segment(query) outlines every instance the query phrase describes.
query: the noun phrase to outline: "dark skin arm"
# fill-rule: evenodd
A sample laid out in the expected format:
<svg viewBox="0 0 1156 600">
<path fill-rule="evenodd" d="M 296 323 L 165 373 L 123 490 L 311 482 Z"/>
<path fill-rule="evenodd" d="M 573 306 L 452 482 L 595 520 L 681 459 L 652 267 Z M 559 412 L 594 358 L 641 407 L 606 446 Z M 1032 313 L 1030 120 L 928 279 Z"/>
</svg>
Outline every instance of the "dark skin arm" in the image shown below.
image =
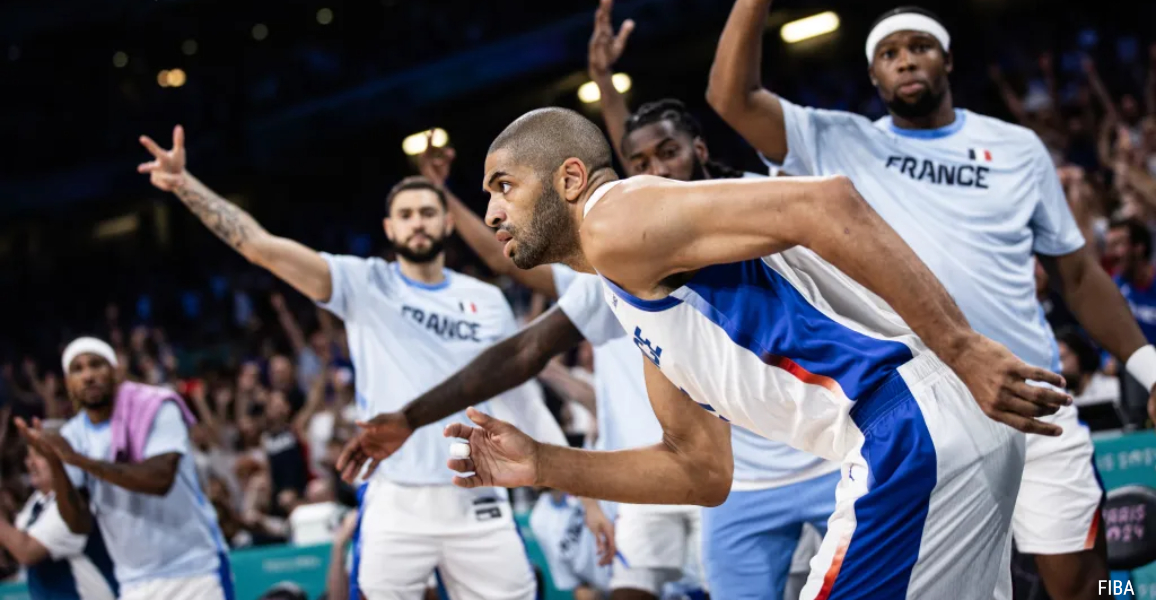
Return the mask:
<svg viewBox="0 0 1156 600">
<path fill-rule="evenodd" d="M 1070 254 L 1054 257 L 1038 256 L 1045 268 L 1054 279 L 1059 281 L 1066 304 L 1091 337 L 1100 345 L 1123 363 L 1137 350 L 1148 343 L 1118 288 L 1096 260 L 1092 252 L 1086 246 Z"/>
<path fill-rule="evenodd" d="M 337 466 L 346 482 L 355 479 L 363 464 L 372 458 L 371 469 L 398 450 L 414 430 L 485 401 L 526 382 L 542 370 L 553 356 L 575 346 L 585 338 L 559 307 L 555 306 L 515 335 L 490 347 L 460 371 L 407 405 L 399 413 L 384 413 L 365 423 L 359 423 L 363 430 L 344 449 Z"/>
<path fill-rule="evenodd" d="M 101 461 L 78 455 L 69 463 L 104 481 L 133 492 L 165 497 L 170 491 L 175 480 L 181 454 L 175 452 L 155 456 L 135 464 Z"/>
<path fill-rule="evenodd" d="M 778 97 L 763 86 L 761 78 L 762 41 L 765 33 L 765 22 L 772 0 L 737 0 L 720 38 L 710 76 L 706 98 L 712 108 L 747 141 L 771 160 L 780 163 L 787 157 L 788 145 L 784 113 Z"/>
</svg>

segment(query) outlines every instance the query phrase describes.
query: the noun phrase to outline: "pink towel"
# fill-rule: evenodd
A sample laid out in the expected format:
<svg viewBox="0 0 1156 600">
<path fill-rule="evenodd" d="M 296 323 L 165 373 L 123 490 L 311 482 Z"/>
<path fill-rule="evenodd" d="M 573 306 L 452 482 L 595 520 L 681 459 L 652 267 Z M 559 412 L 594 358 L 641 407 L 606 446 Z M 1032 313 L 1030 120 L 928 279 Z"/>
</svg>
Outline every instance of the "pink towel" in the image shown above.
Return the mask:
<svg viewBox="0 0 1156 600">
<path fill-rule="evenodd" d="M 142 461 L 146 443 L 157 413 L 165 401 L 174 401 L 181 411 L 186 423 L 190 427 L 196 423 L 196 419 L 181 397 L 170 389 L 125 381 L 119 386 L 111 420 L 111 433 L 110 460 L 114 462 L 128 462 L 137 463 Z"/>
</svg>

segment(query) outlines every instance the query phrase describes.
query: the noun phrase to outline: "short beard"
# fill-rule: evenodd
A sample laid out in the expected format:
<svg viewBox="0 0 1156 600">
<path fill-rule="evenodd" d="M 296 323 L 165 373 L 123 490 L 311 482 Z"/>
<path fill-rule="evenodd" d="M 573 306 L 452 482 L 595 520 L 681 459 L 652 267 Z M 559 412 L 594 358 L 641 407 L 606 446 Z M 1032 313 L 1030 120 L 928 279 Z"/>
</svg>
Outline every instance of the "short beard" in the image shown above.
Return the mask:
<svg viewBox="0 0 1156 600">
<path fill-rule="evenodd" d="M 542 264 L 564 262 L 576 253 L 578 245 L 578 234 L 576 225 L 568 213 L 565 201 L 552 187 L 548 187 L 536 202 L 529 225 L 523 230 L 507 226 L 507 231 L 517 240 L 516 249 L 512 260 L 519 269 L 530 269 Z"/>
<path fill-rule="evenodd" d="M 115 389 L 94 400 L 96 401 L 89 402 L 82 400 L 77 401 L 80 406 L 85 409 L 96 410 L 105 408 L 112 404 L 115 394 Z"/>
<path fill-rule="evenodd" d="M 942 103 L 946 95 L 946 91 L 936 92 L 929 90 L 913 103 L 908 103 L 901 100 L 896 96 L 886 104 L 893 114 L 905 119 L 919 119 L 927 117 L 936 111 Z"/>
<path fill-rule="evenodd" d="M 430 245 L 427 249 L 418 251 L 411 248 L 403 243 L 392 242 L 393 251 L 399 256 L 412 263 L 419 264 L 426 264 L 433 261 L 443 252 L 445 241 L 443 237 L 438 237 L 430 236 Z"/>
</svg>

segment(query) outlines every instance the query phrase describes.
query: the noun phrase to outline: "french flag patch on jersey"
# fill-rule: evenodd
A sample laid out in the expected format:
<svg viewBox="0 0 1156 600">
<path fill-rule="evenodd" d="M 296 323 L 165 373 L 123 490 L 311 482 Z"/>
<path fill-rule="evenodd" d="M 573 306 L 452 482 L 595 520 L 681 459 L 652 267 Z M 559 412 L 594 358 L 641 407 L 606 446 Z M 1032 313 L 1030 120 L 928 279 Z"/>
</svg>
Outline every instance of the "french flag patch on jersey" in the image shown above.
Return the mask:
<svg viewBox="0 0 1156 600">
<path fill-rule="evenodd" d="M 972 148 L 968 150 L 969 159 L 974 161 L 985 162 L 992 162 L 992 155 L 990 150 L 979 148 Z"/>
<path fill-rule="evenodd" d="M 467 313 L 477 313 L 477 307 L 474 303 L 462 301 L 458 303 L 461 311 Z"/>
</svg>

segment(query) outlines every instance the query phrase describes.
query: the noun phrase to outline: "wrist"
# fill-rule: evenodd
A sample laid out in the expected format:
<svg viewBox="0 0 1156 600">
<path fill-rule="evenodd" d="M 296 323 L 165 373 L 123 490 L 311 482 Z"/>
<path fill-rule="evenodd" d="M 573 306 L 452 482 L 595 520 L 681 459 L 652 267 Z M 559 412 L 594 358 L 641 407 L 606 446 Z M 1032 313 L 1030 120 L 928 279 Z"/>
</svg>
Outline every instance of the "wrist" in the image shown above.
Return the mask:
<svg viewBox="0 0 1156 600">
<path fill-rule="evenodd" d="M 1156 385 L 1156 347 L 1150 344 L 1148 344 L 1133 352 L 1131 356 L 1127 358 L 1125 365 L 1126 372 L 1141 383 L 1147 391 L 1151 392 Z"/>
<path fill-rule="evenodd" d="M 951 334 L 947 334 L 939 337 L 939 342 L 934 350 L 936 354 L 945 364 L 952 365 L 970 350 L 981 336 L 973 330 L 967 330 Z"/>
<path fill-rule="evenodd" d="M 613 68 L 610 68 L 605 70 L 597 69 L 590 69 L 588 73 L 591 79 L 592 80 L 601 87 L 602 86 L 607 84 L 612 85 Z"/>
<path fill-rule="evenodd" d="M 531 438 L 531 442 L 534 446 L 531 455 L 532 459 L 533 479 L 532 486 L 537 487 L 556 488 L 557 486 L 551 480 L 550 473 L 553 460 L 553 455 L 556 447 L 547 444 L 543 444 Z"/>
</svg>

